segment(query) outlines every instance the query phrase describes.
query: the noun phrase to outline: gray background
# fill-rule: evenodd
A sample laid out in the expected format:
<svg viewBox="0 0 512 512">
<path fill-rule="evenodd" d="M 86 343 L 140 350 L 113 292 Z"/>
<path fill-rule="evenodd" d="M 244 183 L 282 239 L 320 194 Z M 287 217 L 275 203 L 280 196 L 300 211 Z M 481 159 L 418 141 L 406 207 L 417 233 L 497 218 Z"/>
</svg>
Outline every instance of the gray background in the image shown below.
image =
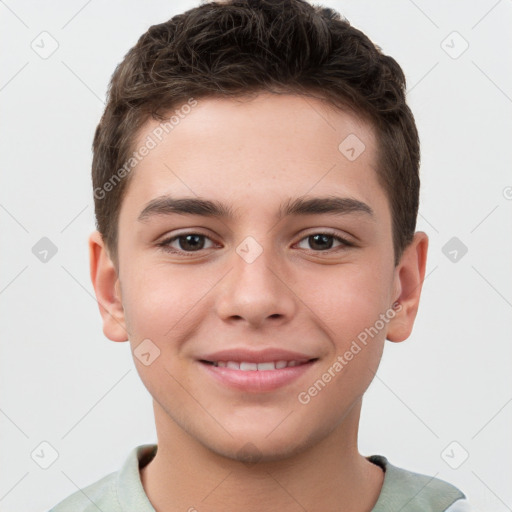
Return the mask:
<svg viewBox="0 0 512 512">
<path fill-rule="evenodd" d="M 89 277 L 87 237 L 94 227 L 90 165 L 92 136 L 103 109 L 107 83 L 116 65 L 147 28 L 197 4 L 189 1 L 98 1 L 38 2 L 5 0 L 0 2 L 1 22 L 0 129 L 2 184 L 0 191 L 1 254 L 0 297 L 1 332 L 0 383 L 1 510 L 46 510 L 64 497 L 120 467 L 128 452 L 136 445 L 156 441 L 150 396 L 138 379 L 127 343 L 113 343 L 103 336 L 99 312 Z M 416 118 L 422 142 L 422 198 L 418 228 L 430 234 L 428 269 L 419 314 L 413 335 L 404 344 L 387 343 L 381 367 L 365 398 L 360 431 L 360 449 L 363 454 L 383 453 L 393 464 L 448 480 L 465 491 L 477 511 L 512 511 L 512 435 L 512 386 L 510 328 L 512 301 L 511 243 L 512 177 L 510 172 L 512 123 L 512 47 L 511 43 L 512 5 L 510 1 L 326 1 L 322 4 L 336 8 L 402 65 L 408 79 L 408 99 Z M 58 248 L 41 262 L 32 249 L 45 236 Z M 51 50 L 54 39 L 59 46 L 51 56 L 40 54 Z M 59 454 L 53 463 L 52 448 Z"/>
</svg>

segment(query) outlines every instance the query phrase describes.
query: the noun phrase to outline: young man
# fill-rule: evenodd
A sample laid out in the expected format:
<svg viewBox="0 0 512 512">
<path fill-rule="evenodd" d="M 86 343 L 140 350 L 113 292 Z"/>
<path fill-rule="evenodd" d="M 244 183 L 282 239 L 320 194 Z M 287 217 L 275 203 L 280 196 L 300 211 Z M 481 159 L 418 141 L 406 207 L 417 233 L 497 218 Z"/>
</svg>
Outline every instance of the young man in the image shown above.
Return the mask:
<svg viewBox="0 0 512 512">
<path fill-rule="evenodd" d="M 90 235 L 91 274 L 107 338 L 130 342 L 139 375 L 153 398 L 158 444 L 135 447 L 121 469 L 62 501 L 53 512 L 90 510 L 150 512 L 205 511 L 342 511 L 349 512 L 469 511 L 464 494 L 446 482 L 397 468 L 380 455 L 365 457 L 358 453 L 357 437 L 362 398 L 377 370 L 385 341 L 402 342 L 411 332 L 418 307 L 425 269 L 428 240 L 424 233 L 415 231 L 419 192 L 419 142 L 414 120 L 405 100 L 405 78 L 398 64 L 331 9 L 315 7 L 302 0 L 234 1 L 203 4 L 147 31 L 116 69 L 112 79 L 108 103 L 94 138 L 93 181 L 98 231 Z"/>
</svg>

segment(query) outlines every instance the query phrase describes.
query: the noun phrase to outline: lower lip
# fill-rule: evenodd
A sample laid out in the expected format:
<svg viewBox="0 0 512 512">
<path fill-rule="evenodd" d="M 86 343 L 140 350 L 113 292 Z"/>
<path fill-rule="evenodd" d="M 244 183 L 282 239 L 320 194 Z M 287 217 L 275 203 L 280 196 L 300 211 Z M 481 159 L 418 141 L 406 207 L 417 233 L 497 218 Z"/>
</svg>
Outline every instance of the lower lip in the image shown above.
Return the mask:
<svg viewBox="0 0 512 512">
<path fill-rule="evenodd" d="M 302 365 L 273 370 L 259 371 L 245 371 L 233 369 L 225 367 L 217 367 L 200 361 L 200 365 L 214 378 L 223 384 L 236 389 L 247 392 L 268 392 L 273 391 L 290 383 L 296 380 L 306 373 L 313 365 L 315 361 L 310 361 Z"/>
</svg>

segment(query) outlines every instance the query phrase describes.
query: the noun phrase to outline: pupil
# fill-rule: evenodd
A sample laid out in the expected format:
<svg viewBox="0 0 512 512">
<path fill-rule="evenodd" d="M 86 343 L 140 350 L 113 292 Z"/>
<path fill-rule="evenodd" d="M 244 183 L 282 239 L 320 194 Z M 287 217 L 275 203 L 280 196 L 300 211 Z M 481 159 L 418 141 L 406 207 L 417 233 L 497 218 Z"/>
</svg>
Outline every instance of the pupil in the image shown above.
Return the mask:
<svg viewBox="0 0 512 512">
<path fill-rule="evenodd" d="M 312 248 L 323 249 L 328 249 L 332 247 L 333 240 L 331 235 L 319 234 L 315 235 L 313 235 L 309 237 L 311 246 Z M 322 243 L 327 244 L 327 248 L 325 245 L 322 245 Z M 320 244 L 319 248 L 318 246 L 318 241 Z M 314 246 L 316 245 L 317 247 Z"/>
<path fill-rule="evenodd" d="M 179 241 L 180 248 L 186 250 L 186 249 L 199 250 L 203 248 L 204 244 L 204 240 L 201 235 L 191 234 L 193 235 L 188 235 L 180 237 Z M 183 240 L 186 240 L 185 244 L 184 245 Z M 199 242 L 198 243 L 198 239 L 202 239 Z"/>
</svg>

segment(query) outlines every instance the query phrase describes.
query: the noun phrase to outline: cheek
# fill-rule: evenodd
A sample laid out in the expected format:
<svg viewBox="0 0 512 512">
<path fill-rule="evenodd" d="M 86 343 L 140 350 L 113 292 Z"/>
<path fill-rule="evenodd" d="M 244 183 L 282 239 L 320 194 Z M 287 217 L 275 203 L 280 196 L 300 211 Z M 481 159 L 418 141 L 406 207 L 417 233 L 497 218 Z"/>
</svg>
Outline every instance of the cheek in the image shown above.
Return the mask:
<svg viewBox="0 0 512 512">
<path fill-rule="evenodd" d="M 215 275 L 206 269 L 195 268 L 177 269 L 168 264 L 160 264 L 156 263 L 148 264 L 139 263 L 131 268 L 125 275 L 125 280 L 122 284 L 123 294 L 123 304 L 127 325 L 132 326 L 130 332 L 138 337 L 152 337 L 163 342 L 168 336 L 170 331 L 177 335 L 186 328 L 189 317 L 193 317 L 194 308 L 215 284 Z"/>
<path fill-rule="evenodd" d="M 302 296 L 307 298 L 305 302 L 322 322 L 329 335 L 340 347 L 354 339 L 364 330 L 373 326 L 378 319 L 380 314 L 385 312 L 388 305 L 389 290 L 388 281 L 392 282 L 384 268 L 380 268 L 375 261 L 373 270 L 369 271 L 370 266 L 340 265 L 337 272 L 332 271 L 321 276 L 317 275 L 307 281 L 316 285 L 303 288 Z"/>
<path fill-rule="evenodd" d="M 133 272 L 131 278 L 123 282 L 123 304 L 126 323 L 130 333 L 130 340 L 136 345 L 142 338 L 150 338 L 156 342 L 173 324 L 172 320 L 177 313 L 179 298 L 179 293 L 176 287 L 169 286 L 161 280 L 157 280 L 150 272 Z"/>
</svg>

